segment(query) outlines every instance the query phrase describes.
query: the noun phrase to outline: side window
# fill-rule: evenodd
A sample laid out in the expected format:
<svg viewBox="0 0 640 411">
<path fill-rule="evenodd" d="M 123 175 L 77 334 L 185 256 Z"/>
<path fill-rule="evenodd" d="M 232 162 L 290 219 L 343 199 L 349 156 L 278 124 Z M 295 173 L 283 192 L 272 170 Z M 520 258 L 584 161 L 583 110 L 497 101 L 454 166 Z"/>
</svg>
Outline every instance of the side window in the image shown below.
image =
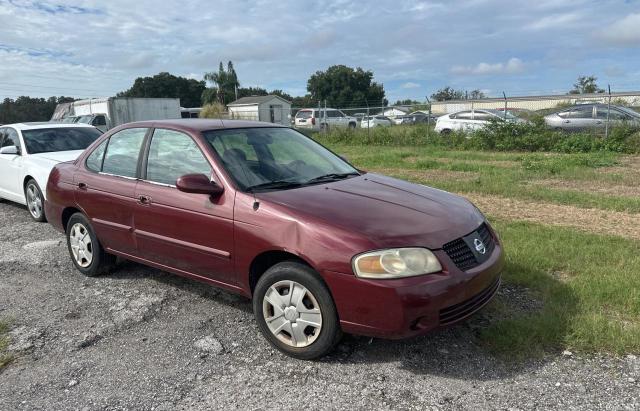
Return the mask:
<svg viewBox="0 0 640 411">
<path fill-rule="evenodd" d="M 20 151 L 21 147 L 19 137 L 17 131 L 12 128 L 5 128 L 4 137 L 2 141 L 2 147 L 12 146 L 16 146 Z"/>
<path fill-rule="evenodd" d="M 612 120 L 618 121 L 629 120 L 629 116 L 628 116 L 621 112 L 612 108 L 613 109 L 610 109 L 609 119 Z M 599 107 L 598 106 L 596 115 L 598 119 L 606 120 L 607 118 L 607 108 L 605 107 Z"/>
<path fill-rule="evenodd" d="M 145 128 L 133 128 L 120 131 L 111 136 L 108 143 L 103 163 L 102 172 L 122 176 L 135 178 L 140 150 L 145 135 L 148 130 Z"/>
<path fill-rule="evenodd" d="M 572 119 L 587 119 L 592 118 L 593 114 L 593 106 L 585 106 L 583 107 L 577 107 L 558 114 L 561 118 Z"/>
<path fill-rule="evenodd" d="M 345 114 L 342 112 L 338 110 L 335 112 L 336 117 L 343 118 L 345 117 Z"/>
<path fill-rule="evenodd" d="M 0 147 L 3 147 L 4 135 L 6 131 L 6 129 L 4 128 L 0 128 Z"/>
<path fill-rule="evenodd" d="M 459 119 L 468 120 L 472 119 L 472 112 L 470 111 L 465 111 L 454 114 L 450 117 L 453 119 Z"/>
<path fill-rule="evenodd" d="M 104 116 L 100 115 L 101 116 L 96 116 L 93 122 L 93 125 L 96 126 L 106 126 L 106 120 Z"/>
<path fill-rule="evenodd" d="M 86 167 L 91 170 L 97 172 L 102 171 L 102 164 L 108 140 L 105 140 L 95 149 L 93 151 L 87 158 L 86 163 Z"/>
<path fill-rule="evenodd" d="M 473 119 L 476 120 L 487 121 L 492 119 L 493 117 L 492 115 L 487 112 L 481 111 L 475 111 L 474 114 Z"/>
<path fill-rule="evenodd" d="M 183 133 L 175 131 L 162 129 L 155 129 L 151 142 L 147 162 L 146 179 L 154 182 L 172 185 L 175 185 L 178 178 L 186 174 L 193 174 L 198 173 L 210 176 L 212 171 L 210 164 L 192 138 Z"/>
</svg>

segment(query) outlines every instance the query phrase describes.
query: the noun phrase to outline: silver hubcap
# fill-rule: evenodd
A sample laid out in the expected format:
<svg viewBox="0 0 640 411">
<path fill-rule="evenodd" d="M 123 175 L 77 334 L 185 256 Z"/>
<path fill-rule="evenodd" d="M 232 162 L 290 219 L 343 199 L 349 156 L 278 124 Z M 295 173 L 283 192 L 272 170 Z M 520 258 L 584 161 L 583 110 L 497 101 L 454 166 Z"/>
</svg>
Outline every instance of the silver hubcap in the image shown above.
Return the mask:
<svg viewBox="0 0 640 411">
<path fill-rule="evenodd" d="M 27 200 L 27 205 L 29 210 L 33 217 L 40 218 L 42 214 L 42 200 L 37 188 L 34 184 L 28 185 L 26 194 Z"/>
<path fill-rule="evenodd" d="M 93 249 L 90 235 L 86 227 L 82 223 L 77 223 L 72 226 L 69 236 L 71 250 L 76 263 L 83 268 L 87 267 L 91 264 L 93 256 Z"/>
<path fill-rule="evenodd" d="M 319 336 L 322 325 L 322 315 L 318 302 L 311 292 L 295 281 L 280 281 L 271 286 L 265 294 L 263 301 L 263 316 L 270 330 L 279 340 L 292 347 L 306 347 L 313 343 Z"/>
</svg>

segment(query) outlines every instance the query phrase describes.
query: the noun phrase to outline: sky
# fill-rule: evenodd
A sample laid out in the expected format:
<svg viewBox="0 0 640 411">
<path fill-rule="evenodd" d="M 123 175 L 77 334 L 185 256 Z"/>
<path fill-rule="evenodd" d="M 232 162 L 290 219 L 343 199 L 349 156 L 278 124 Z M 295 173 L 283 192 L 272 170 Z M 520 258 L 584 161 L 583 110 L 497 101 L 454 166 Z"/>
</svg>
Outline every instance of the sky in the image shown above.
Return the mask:
<svg viewBox="0 0 640 411">
<path fill-rule="evenodd" d="M 612 91 L 640 90 L 640 0 L 564 0 L 478 0 L 365 2 L 345 0 L 163 1 L 140 0 L 66 1 L 0 0 L 0 98 L 26 96 L 107 97 L 130 87 L 136 77 L 153 75 L 163 71 L 200 80 L 207 71 L 216 71 L 219 63 L 232 60 L 242 86 L 281 89 L 295 96 L 305 94 L 308 77 L 337 63 L 372 71 L 376 82 L 383 83 L 389 101 L 408 98 L 421 101 L 445 85 L 468 91 L 479 89 L 489 96 L 567 93 L 579 75 L 596 75 L 600 86 L 611 85 Z"/>
</svg>

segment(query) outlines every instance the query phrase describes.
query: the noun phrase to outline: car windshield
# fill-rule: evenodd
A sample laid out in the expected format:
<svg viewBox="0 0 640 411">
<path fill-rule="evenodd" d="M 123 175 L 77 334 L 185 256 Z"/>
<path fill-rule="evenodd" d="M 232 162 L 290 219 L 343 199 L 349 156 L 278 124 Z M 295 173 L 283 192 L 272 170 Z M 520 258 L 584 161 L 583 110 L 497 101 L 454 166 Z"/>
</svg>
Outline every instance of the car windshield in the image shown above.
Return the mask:
<svg viewBox="0 0 640 411">
<path fill-rule="evenodd" d="M 46 128 L 26 130 L 21 131 L 28 154 L 33 154 L 53 152 L 79 150 L 83 150 L 103 134 L 98 130 L 92 127 L 58 127 L 54 128 Z"/>
<path fill-rule="evenodd" d="M 358 171 L 339 157 L 311 139 L 298 132 L 288 128 L 265 128 L 252 128 L 217 130 L 208 131 L 203 133 L 206 140 L 216 152 L 226 170 L 240 188 L 244 191 L 280 190 L 333 181 L 359 175 Z"/>
<path fill-rule="evenodd" d="M 83 116 L 79 116 L 76 121 L 78 123 L 90 124 L 92 120 L 93 117 L 90 115 L 87 115 Z"/>
<path fill-rule="evenodd" d="M 631 116 L 635 118 L 640 118 L 640 113 L 639 113 L 634 110 L 627 107 L 619 106 L 617 108 L 622 111 Z"/>
</svg>

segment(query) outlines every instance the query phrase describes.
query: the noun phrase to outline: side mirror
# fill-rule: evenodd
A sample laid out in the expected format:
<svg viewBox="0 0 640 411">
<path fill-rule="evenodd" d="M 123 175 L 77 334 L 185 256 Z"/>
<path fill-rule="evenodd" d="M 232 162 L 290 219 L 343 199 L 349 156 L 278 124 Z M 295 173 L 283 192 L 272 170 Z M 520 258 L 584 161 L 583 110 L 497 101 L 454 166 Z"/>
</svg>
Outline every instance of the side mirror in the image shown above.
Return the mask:
<svg viewBox="0 0 640 411">
<path fill-rule="evenodd" d="M 177 189 L 183 192 L 201 194 L 207 194 L 211 196 L 219 196 L 224 190 L 224 188 L 213 182 L 204 174 L 187 174 L 178 178 L 176 184 Z"/>
<path fill-rule="evenodd" d="M 19 151 L 17 147 L 15 146 L 6 146 L 1 148 L 0 149 L 0 154 L 14 155 L 18 155 L 19 153 Z"/>
</svg>

